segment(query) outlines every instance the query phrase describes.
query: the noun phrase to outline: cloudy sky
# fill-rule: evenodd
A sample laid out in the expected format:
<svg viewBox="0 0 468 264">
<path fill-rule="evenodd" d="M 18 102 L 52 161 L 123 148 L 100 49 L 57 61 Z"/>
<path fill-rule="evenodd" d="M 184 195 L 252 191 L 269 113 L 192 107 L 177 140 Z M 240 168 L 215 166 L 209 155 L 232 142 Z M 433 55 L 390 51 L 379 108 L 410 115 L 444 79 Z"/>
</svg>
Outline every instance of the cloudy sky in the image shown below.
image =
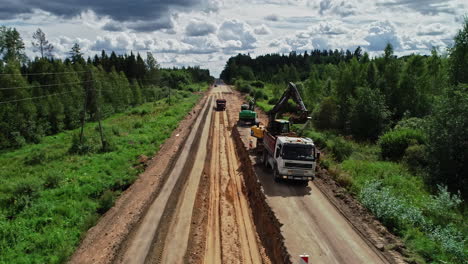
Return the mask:
<svg viewBox="0 0 468 264">
<path fill-rule="evenodd" d="M 468 0 L 258 0 L 68 0 L 0 0 L 0 25 L 17 28 L 25 41 L 29 56 L 35 56 L 31 46 L 32 33 L 40 27 L 55 47 L 55 56 L 64 58 L 74 42 L 79 43 L 85 55 L 93 55 L 103 50 L 121 53 L 132 51 L 142 53 L 152 52 L 163 66 L 199 65 L 211 70 L 212 75 L 218 76 L 228 58 L 238 53 L 249 53 L 253 56 L 268 53 L 288 53 L 293 50 L 300 52 L 315 49 L 355 49 L 358 45 L 374 56 L 380 54 L 387 42 L 391 42 L 399 55 L 411 53 L 427 54 L 433 46 L 444 52 L 460 26 L 464 15 L 468 14 Z"/>
</svg>

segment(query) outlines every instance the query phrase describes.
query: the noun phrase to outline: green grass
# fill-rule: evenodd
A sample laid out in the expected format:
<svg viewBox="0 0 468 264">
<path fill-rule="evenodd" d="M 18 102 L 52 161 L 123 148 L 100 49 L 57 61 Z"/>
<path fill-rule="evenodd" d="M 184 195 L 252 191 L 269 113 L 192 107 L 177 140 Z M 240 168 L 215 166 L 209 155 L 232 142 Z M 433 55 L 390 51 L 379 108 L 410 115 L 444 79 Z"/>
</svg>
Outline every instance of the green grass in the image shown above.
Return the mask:
<svg viewBox="0 0 468 264">
<path fill-rule="evenodd" d="M 119 194 L 135 180 L 139 172 L 134 166 L 138 156 L 142 154 L 150 156 L 156 153 L 164 142 L 199 99 L 201 95 L 182 93 L 177 96 L 177 103 L 169 107 L 165 100 L 152 103 L 148 103 L 112 117 L 103 122 L 106 137 L 114 147 L 113 152 L 99 153 L 99 137 L 95 122 L 86 125 L 85 134 L 94 151 L 86 155 L 72 155 L 68 153 L 73 136 L 78 131 L 69 131 L 44 138 L 40 144 L 26 146 L 18 150 L 0 153 L 0 263 L 64 263 L 73 252 L 87 230 L 95 224 L 100 215 L 110 208 Z"/>
<path fill-rule="evenodd" d="M 369 209 L 394 233 L 400 236 L 405 242 L 411 253 L 407 260 L 419 263 L 467 263 L 468 251 L 466 240 L 468 236 L 468 227 L 461 209 L 463 203 L 457 195 L 450 194 L 443 188 L 439 188 L 438 192 L 432 194 L 424 182 L 424 174 L 413 174 L 404 163 L 384 161 L 379 160 L 381 151 L 377 145 L 363 144 L 348 140 L 343 144 L 344 138 L 336 135 L 332 132 L 321 132 L 314 130 L 306 130 L 305 135 L 311 138 L 325 153 L 320 165 L 328 169 L 333 177 L 353 194 Z M 343 149 L 347 152 L 349 147 L 353 151 L 340 162 L 335 157 L 342 156 Z M 344 148 L 339 145 L 348 145 Z"/>
</svg>

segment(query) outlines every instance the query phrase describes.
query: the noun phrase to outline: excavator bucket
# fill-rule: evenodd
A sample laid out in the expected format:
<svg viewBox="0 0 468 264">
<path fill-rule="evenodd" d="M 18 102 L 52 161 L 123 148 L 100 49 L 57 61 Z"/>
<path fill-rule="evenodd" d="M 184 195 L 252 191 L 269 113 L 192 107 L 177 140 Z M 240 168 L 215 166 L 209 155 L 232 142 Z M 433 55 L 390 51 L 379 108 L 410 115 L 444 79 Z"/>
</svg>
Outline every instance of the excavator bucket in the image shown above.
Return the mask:
<svg viewBox="0 0 468 264">
<path fill-rule="evenodd" d="M 304 112 L 299 115 L 294 115 L 290 116 L 289 121 L 293 124 L 304 124 L 309 120 L 308 113 L 309 112 Z"/>
</svg>

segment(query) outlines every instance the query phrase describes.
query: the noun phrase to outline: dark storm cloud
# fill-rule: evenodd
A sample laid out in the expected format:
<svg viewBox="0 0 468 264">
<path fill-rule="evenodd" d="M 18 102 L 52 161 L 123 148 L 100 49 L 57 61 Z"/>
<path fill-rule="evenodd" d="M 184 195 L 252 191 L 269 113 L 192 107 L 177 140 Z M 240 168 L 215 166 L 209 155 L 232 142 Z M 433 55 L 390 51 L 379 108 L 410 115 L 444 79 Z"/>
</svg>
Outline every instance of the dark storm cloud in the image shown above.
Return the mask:
<svg viewBox="0 0 468 264">
<path fill-rule="evenodd" d="M 217 2 L 205 0 L 113 0 L 83 0 L 79 1 L 73 0 L 48 0 L 44 1 L 34 0 L 0 0 L 0 19 L 9 19 L 21 14 L 30 13 L 35 9 L 46 11 L 58 16 L 67 17 L 78 15 L 85 11 L 90 10 L 94 11 L 97 15 L 108 16 L 117 22 L 141 22 L 134 25 L 129 25 L 130 28 L 136 31 L 149 31 L 168 28 L 172 28 L 172 22 L 170 18 L 172 9 L 184 10 L 199 9 L 206 9 Z M 112 25 L 108 25 L 107 30 L 114 31 Z M 157 21 L 145 24 L 146 21 Z"/>
<path fill-rule="evenodd" d="M 422 14 L 427 15 L 436 15 L 440 13 L 445 13 L 454 14 L 455 10 L 451 9 L 448 4 L 449 1 L 431 0 L 396 0 L 380 3 L 377 4 L 381 6 L 392 7 L 405 7 L 416 11 Z"/>
</svg>

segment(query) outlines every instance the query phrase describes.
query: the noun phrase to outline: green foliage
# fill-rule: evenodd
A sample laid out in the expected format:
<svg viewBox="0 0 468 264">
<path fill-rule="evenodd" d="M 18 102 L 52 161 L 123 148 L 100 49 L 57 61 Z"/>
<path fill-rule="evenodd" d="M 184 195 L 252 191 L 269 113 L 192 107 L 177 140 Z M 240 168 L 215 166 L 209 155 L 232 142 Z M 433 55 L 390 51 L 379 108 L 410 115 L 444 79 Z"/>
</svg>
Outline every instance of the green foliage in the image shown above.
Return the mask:
<svg viewBox="0 0 468 264">
<path fill-rule="evenodd" d="M 454 39 L 454 43 L 453 47 L 449 50 L 450 56 L 449 55 L 450 69 L 450 80 L 453 85 L 456 85 L 460 83 L 468 84 L 468 16 L 466 16 L 463 23 L 462 28 L 458 32 Z"/>
<path fill-rule="evenodd" d="M 305 136 L 312 139 L 317 147 L 322 148 L 322 149 L 327 147 L 327 141 L 325 136 L 321 133 L 314 131 L 310 131 L 310 130 L 305 132 Z"/>
<path fill-rule="evenodd" d="M 82 140 L 80 140 L 80 135 L 77 133 L 75 133 L 72 138 L 72 143 L 68 151 L 68 153 L 73 154 L 84 155 L 90 153 L 95 152 L 96 148 L 96 145 L 89 141 L 87 136 L 83 135 Z"/>
<path fill-rule="evenodd" d="M 106 190 L 100 197 L 98 200 L 98 202 L 97 213 L 102 214 L 103 214 L 109 210 L 114 204 L 114 202 L 118 194 L 112 191 L 108 190 Z"/>
<path fill-rule="evenodd" d="M 119 146 L 119 152 L 91 152 L 86 155 L 68 155 L 71 140 L 79 134 L 79 129 L 71 132 L 63 132 L 53 136 L 44 137 L 40 144 L 27 146 L 0 154 L 0 228 L 0 262 L 11 263 L 65 263 L 88 229 L 95 224 L 100 215 L 110 208 L 119 194 L 133 183 L 139 171 L 133 167 L 138 155 L 152 153 L 159 150 L 159 146 L 169 137 L 179 121 L 183 119 L 201 96 L 193 94 L 187 98 L 181 97 L 178 104 L 170 108 L 162 101 L 147 104 L 137 107 L 138 111 L 149 111 L 145 115 L 119 114 L 103 121 L 104 131 L 112 135 L 110 127 L 118 127 L 121 135 L 110 138 Z M 100 148 L 100 136 L 95 123 L 88 123 L 85 128 L 85 134 L 90 142 L 96 143 L 96 149 Z M 41 153 L 47 153 L 47 159 L 34 165 L 24 164 L 32 152 L 41 157 Z M 134 129 L 133 124 L 140 120 L 144 127 Z M 171 114 L 162 118 L 169 110 Z M 28 254 L 23 254 L 27 248 Z"/>
<path fill-rule="evenodd" d="M 324 98 L 315 111 L 314 111 L 312 116 L 314 125 L 319 129 L 334 129 L 338 128 L 338 106 L 336 103 L 335 99 L 331 97 L 326 97 L 328 98 Z"/>
<path fill-rule="evenodd" d="M 357 99 L 351 101 L 350 114 L 349 112 L 350 130 L 352 135 L 359 139 L 368 139 L 375 140 L 382 132 L 386 128 L 389 112 L 385 103 L 384 97 L 380 94 L 379 90 L 375 90 L 365 87 L 357 90 Z"/>
<path fill-rule="evenodd" d="M 261 88 L 259 89 L 264 88 L 265 84 L 261 81 L 253 81 L 255 82 L 251 82 L 251 85 L 254 87 L 259 88 Z"/>
<path fill-rule="evenodd" d="M 384 224 L 392 230 L 400 232 L 408 226 L 424 226 L 426 222 L 422 212 L 419 208 L 409 205 L 405 200 L 400 198 L 393 194 L 390 188 L 382 186 L 382 183 L 378 181 L 374 181 L 366 184 L 359 194 L 359 198 L 363 205 L 372 211 L 376 217 L 382 220 Z"/>
<path fill-rule="evenodd" d="M 428 154 L 431 157 L 429 161 L 430 174 L 429 183 L 447 185 L 451 191 L 460 190 L 465 198 L 468 196 L 468 184 L 466 175 L 468 175 L 468 148 L 467 144 L 468 140 L 468 86 L 461 85 L 448 90 L 440 102 L 436 105 L 436 109 L 429 119 L 428 124 Z"/>
<path fill-rule="evenodd" d="M 397 123 L 393 129 L 396 130 L 406 129 L 419 130 L 425 130 L 427 126 L 427 120 L 422 118 L 412 117 L 410 118 L 405 118 L 401 120 Z"/>
<path fill-rule="evenodd" d="M 381 154 L 383 159 L 386 159 L 396 161 L 401 159 L 405 153 L 406 150 L 409 146 L 419 144 L 424 144 L 426 141 L 426 137 L 424 133 L 419 130 L 407 129 L 399 129 L 390 131 L 381 136 L 378 142 L 381 149 Z"/>
<path fill-rule="evenodd" d="M 427 148 L 425 145 L 411 145 L 406 148 L 405 153 L 403 157 L 403 162 L 410 168 L 414 171 L 421 170 L 422 170 L 427 167 L 428 162 L 429 158 Z"/>
<path fill-rule="evenodd" d="M 327 149 L 330 150 L 333 155 L 334 158 L 339 162 L 341 162 L 348 158 L 352 153 L 353 152 L 353 148 L 352 144 L 340 137 L 335 137 L 335 138 L 328 140 L 327 141 L 326 146 L 327 144 Z"/>
</svg>

